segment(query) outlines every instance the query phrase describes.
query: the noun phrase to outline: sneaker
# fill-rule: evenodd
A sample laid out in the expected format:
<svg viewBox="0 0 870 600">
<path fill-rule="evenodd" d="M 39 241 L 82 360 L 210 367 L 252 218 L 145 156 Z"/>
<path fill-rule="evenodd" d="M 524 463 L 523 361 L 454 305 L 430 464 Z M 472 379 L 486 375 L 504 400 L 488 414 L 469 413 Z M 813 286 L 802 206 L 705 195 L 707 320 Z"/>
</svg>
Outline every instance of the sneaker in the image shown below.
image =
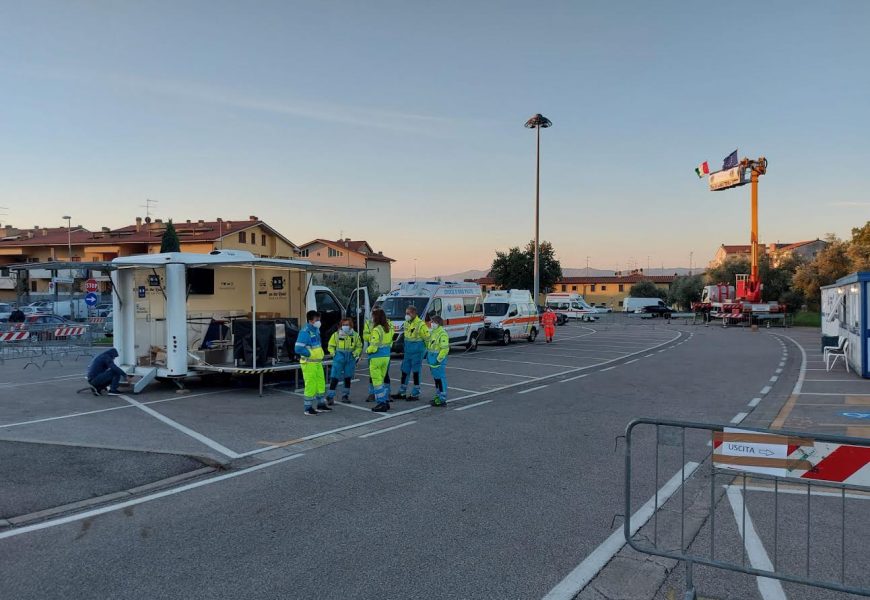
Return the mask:
<svg viewBox="0 0 870 600">
<path fill-rule="evenodd" d="M 403 393 L 398 393 L 390 396 L 391 399 L 396 400 L 402 400 L 407 399 L 407 396 Z"/>
<path fill-rule="evenodd" d="M 328 398 L 327 401 L 327 406 L 333 406 L 334 404 L 334 398 Z"/>
<path fill-rule="evenodd" d="M 317 412 L 331 411 L 334 409 L 330 408 L 327 404 L 321 404 L 317 406 Z"/>
<path fill-rule="evenodd" d="M 89 387 L 92 392 L 94 396 L 101 396 L 101 392 L 98 388 L 93 385 L 89 385 Z"/>
<path fill-rule="evenodd" d="M 369 394 L 366 399 L 365 402 L 369 403 L 374 402 L 375 398 L 374 394 Z"/>
<path fill-rule="evenodd" d="M 410 395 L 405 398 L 406 401 L 416 401 L 420 400 L 420 396 L 418 395 Z"/>
<path fill-rule="evenodd" d="M 309 407 L 304 409 L 304 413 L 303 414 L 307 416 L 315 416 L 319 413 L 312 407 Z"/>
<path fill-rule="evenodd" d="M 341 402 L 343 403 L 350 404 L 351 402 L 350 398 L 348 396 L 344 396 L 341 398 Z"/>
<path fill-rule="evenodd" d="M 109 396 L 120 396 L 121 394 L 121 392 L 117 390 L 109 390 L 107 394 Z"/>
<path fill-rule="evenodd" d="M 388 412 L 390 409 L 388 404 L 383 403 L 379 403 L 370 410 L 373 412 Z"/>
</svg>

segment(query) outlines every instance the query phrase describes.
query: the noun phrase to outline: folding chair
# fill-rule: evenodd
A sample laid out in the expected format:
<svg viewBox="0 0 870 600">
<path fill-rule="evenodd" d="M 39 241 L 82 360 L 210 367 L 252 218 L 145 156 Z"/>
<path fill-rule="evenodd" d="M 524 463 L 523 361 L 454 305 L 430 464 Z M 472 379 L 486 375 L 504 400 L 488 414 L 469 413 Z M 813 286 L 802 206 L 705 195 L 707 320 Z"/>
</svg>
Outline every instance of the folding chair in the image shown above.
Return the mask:
<svg viewBox="0 0 870 600">
<path fill-rule="evenodd" d="M 849 364 L 846 356 L 849 346 L 849 341 L 845 340 L 842 346 L 842 349 L 836 349 L 830 350 L 826 353 L 825 358 L 826 370 L 829 371 L 834 367 L 839 358 L 843 358 L 843 360 L 847 373 L 849 373 Z"/>
</svg>

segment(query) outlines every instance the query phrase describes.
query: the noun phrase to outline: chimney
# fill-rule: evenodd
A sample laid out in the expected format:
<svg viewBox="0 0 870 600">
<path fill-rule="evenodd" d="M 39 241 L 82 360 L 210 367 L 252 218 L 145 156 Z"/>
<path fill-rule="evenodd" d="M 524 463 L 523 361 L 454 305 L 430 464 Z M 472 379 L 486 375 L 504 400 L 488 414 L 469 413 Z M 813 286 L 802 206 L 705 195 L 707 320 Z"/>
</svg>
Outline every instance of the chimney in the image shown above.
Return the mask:
<svg viewBox="0 0 870 600">
<path fill-rule="evenodd" d="M 203 219 L 199 219 L 201 220 L 198 220 L 197 225 L 201 227 L 205 225 L 205 221 Z"/>
<path fill-rule="evenodd" d="M 155 223 L 158 224 L 162 224 L 162 219 L 157 218 L 159 219 L 155 219 Z"/>
<path fill-rule="evenodd" d="M 257 221 L 259 220 L 257 216 L 251 215 L 249 217 L 250 222 L 251 221 Z"/>
<path fill-rule="evenodd" d="M 105 226 L 101 228 L 101 231 L 105 233 L 109 233 L 111 231 L 109 227 L 105 227 Z"/>
<path fill-rule="evenodd" d="M 228 231 L 231 229 L 232 221 L 226 221 L 226 230 Z"/>
<path fill-rule="evenodd" d="M 189 219 L 187 219 L 186 222 L 187 224 L 191 224 L 191 220 Z"/>
<path fill-rule="evenodd" d="M 136 217 L 135 222 L 136 220 L 135 231 L 139 232 L 141 228 L 142 224 L 142 218 L 140 217 Z"/>
<path fill-rule="evenodd" d="M 42 228 L 41 233 L 42 231 L 42 236 L 46 236 L 48 235 L 48 231 L 47 228 Z"/>
</svg>

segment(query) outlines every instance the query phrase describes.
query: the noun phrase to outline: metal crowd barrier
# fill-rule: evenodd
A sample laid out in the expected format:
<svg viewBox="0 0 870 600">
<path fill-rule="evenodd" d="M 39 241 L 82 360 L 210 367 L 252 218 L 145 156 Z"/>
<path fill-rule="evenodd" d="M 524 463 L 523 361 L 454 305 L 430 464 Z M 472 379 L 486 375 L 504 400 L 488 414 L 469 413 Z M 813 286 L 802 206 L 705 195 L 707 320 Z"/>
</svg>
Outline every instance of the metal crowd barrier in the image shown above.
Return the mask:
<svg viewBox="0 0 870 600">
<path fill-rule="evenodd" d="M 625 508 L 624 536 L 630 547 L 639 552 L 667 558 L 686 564 L 684 600 L 696 600 L 697 594 L 693 581 L 693 566 L 701 565 L 759 577 L 759 587 L 787 582 L 870 597 L 870 576 L 863 558 L 865 533 L 850 523 L 870 524 L 863 502 L 870 501 L 870 439 L 666 420 L 636 419 L 627 426 L 625 460 Z M 633 482 L 633 460 L 655 463 L 645 474 L 654 476 L 655 495 L 650 529 L 631 524 L 632 492 L 638 482 Z M 678 491 L 671 486 L 664 499 L 660 497 L 661 448 L 671 448 L 672 460 L 680 462 L 680 470 L 663 489 L 679 482 Z M 721 545 L 730 525 L 717 522 L 716 507 L 730 504 L 742 549 Z M 752 507 L 763 516 L 758 527 L 748 517 L 749 493 L 772 493 L 772 502 L 757 497 Z M 798 515 L 807 523 L 795 525 Z M 648 445 L 651 440 L 656 447 L 652 453 Z M 687 462 L 687 456 L 701 463 Z M 756 543 L 746 544 L 750 536 Z"/>
<path fill-rule="evenodd" d="M 23 324 L 4 324 L 0 330 L 0 365 L 9 360 L 25 360 L 24 369 L 32 365 L 40 369 L 50 362 L 61 364 L 63 359 L 71 358 L 76 360 L 82 357 L 90 357 L 92 353 L 94 334 L 90 325 L 86 323 L 52 324 Z"/>
</svg>

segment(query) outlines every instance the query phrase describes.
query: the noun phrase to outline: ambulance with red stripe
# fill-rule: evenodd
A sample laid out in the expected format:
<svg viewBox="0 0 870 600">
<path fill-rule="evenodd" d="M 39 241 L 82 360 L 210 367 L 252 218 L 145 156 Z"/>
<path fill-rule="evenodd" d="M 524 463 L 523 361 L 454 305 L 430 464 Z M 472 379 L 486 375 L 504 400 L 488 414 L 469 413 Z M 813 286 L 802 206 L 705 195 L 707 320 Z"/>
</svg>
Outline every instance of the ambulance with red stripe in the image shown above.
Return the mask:
<svg viewBox="0 0 870 600">
<path fill-rule="evenodd" d="M 484 340 L 491 341 L 497 341 L 504 345 L 510 344 L 513 340 L 524 339 L 532 343 L 538 334 L 539 322 L 537 309 L 528 290 L 493 290 L 484 298 Z"/>
<path fill-rule="evenodd" d="M 596 310 L 586 302 L 582 295 L 575 293 L 551 293 L 546 296 L 546 307 L 552 309 L 557 313 L 562 314 L 571 319 L 579 319 L 582 321 L 594 321 L 598 319 Z"/>
<path fill-rule="evenodd" d="M 477 284 L 465 282 L 431 281 L 407 281 L 399 284 L 398 288 L 387 293 L 380 307 L 384 310 L 387 318 L 393 325 L 395 334 L 393 352 L 402 352 L 404 344 L 402 333 L 406 308 L 414 306 L 419 316 L 424 319 L 428 316 L 439 315 L 444 321 L 444 325 L 452 345 L 462 344 L 469 350 L 475 351 L 483 329 L 484 321 L 481 287 Z"/>
</svg>

